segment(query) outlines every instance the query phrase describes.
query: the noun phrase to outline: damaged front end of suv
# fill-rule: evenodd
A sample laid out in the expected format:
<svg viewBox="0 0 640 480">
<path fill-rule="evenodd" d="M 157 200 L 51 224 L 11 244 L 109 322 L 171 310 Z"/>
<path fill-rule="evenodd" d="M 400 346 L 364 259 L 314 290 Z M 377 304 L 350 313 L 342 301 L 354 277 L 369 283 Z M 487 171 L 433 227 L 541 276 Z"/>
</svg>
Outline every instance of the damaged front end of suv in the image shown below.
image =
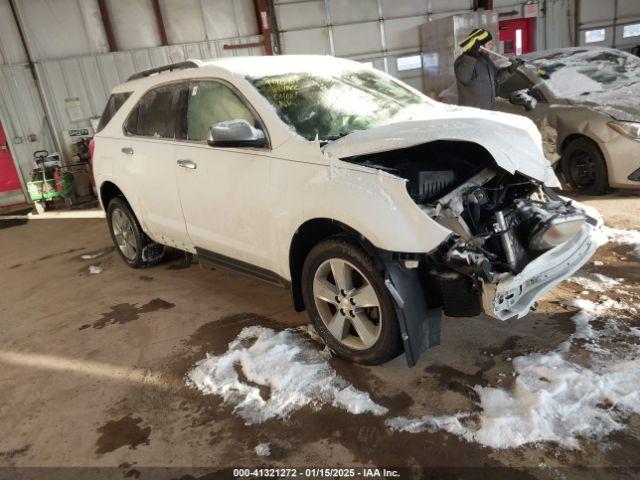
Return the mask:
<svg viewBox="0 0 640 480">
<path fill-rule="evenodd" d="M 348 150 L 345 144 L 333 146 L 332 151 L 344 161 L 371 168 L 405 180 L 408 195 L 425 215 L 450 231 L 450 235 L 432 251 L 421 254 L 411 253 L 383 255 L 388 278 L 387 285 L 399 306 L 397 310 L 402 329 L 408 363 L 413 366 L 424 349 L 439 344 L 441 313 L 451 317 L 471 317 L 484 313 L 500 320 L 524 316 L 536 307 L 541 296 L 581 267 L 593 254 L 598 246 L 594 233 L 603 222 L 595 210 L 557 195 L 550 187 L 558 186 L 555 174 L 529 134 L 520 134 L 510 151 L 495 150 L 490 143 L 481 146 L 480 140 L 442 139 L 405 146 L 421 136 L 410 136 L 411 125 L 396 127 L 403 135 L 389 136 L 398 148 L 375 152 L 376 145 L 371 145 L 376 132 L 355 132 Z M 346 157 L 346 151 L 359 153 Z M 390 125 L 387 133 L 395 131 Z"/>
</svg>

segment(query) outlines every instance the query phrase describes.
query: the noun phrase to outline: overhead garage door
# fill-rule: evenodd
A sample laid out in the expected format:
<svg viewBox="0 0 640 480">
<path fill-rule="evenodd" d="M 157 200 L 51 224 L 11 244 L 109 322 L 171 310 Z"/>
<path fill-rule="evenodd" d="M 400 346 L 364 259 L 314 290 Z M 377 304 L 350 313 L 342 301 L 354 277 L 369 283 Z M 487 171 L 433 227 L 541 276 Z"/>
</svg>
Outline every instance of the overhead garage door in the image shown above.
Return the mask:
<svg viewBox="0 0 640 480">
<path fill-rule="evenodd" d="M 436 2 L 421 0 L 276 0 L 275 7 L 283 54 L 329 54 L 370 63 L 375 67 L 394 75 L 418 89 L 422 89 L 419 26 L 431 19 L 467 12 L 472 8 L 473 0 L 449 0 L 445 2 Z"/>
</svg>

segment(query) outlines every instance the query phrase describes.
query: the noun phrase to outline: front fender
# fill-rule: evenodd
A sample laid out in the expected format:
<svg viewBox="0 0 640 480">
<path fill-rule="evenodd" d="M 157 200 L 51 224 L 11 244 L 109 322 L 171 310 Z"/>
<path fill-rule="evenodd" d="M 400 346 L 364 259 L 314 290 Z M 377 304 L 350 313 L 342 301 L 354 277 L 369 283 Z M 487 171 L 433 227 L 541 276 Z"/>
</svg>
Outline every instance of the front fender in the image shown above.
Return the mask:
<svg viewBox="0 0 640 480">
<path fill-rule="evenodd" d="M 289 226 L 280 244 L 288 246 L 299 227 L 309 220 L 324 218 L 338 221 L 363 235 L 374 246 L 380 249 L 389 251 L 423 253 L 433 250 L 450 235 L 451 231 L 438 224 L 419 208 L 408 194 L 405 180 L 386 174 L 361 171 L 349 168 L 341 161 L 332 161 L 330 165 L 318 168 L 318 172 L 300 187 L 302 193 L 296 196 L 302 203 L 299 207 L 300 216 L 295 224 Z"/>
</svg>

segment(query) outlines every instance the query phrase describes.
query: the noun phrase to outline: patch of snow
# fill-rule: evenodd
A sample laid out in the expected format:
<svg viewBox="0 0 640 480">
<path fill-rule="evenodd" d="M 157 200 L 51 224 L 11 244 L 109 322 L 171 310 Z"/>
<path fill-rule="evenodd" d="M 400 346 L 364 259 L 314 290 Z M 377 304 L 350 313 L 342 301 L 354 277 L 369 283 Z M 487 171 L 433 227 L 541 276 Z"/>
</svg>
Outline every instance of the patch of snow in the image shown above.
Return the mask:
<svg viewBox="0 0 640 480">
<path fill-rule="evenodd" d="M 99 257 L 103 255 L 105 253 L 103 252 L 97 252 L 99 253 L 91 254 L 85 254 L 81 256 L 81 259 L 86 260 L 94 259 Z"/>
<path fill-rule="evenodd" d="M 268 443 L 260 443 L 255 447 L 255 451 L 258 456 L 270 456 L 271 454 L 270 447 Z"/>
<path fill-rule="evenodd" d="M 605 264 L 601 261 L 594 261 L 593 264 L 593 266 L 597 267 L 602 266 Z"/>
<path fill-rule="evenodd" d="M 627 307 L 623 304 L 603 296 L 598 303 L 583 299 L 572 300 L 566 304 L 582 309 L 572 318 L 576 325 L 575 333 L 554 351 L 517 357 L 513 361 L 516 378 L 512 389 L 475 386 L 482 410 L 479 414 L 460 412 L 453 415 L 437 416 L 428 415 L 418 418 L 395 417 L 384 422 L 390 429 L 411 432 L 444 430 L 468 441 L 499 449 L 512 448 L 531 443 L 554 441 L 566 448 L 579 448 L 581 437 L 601 438 L 611 432 L 624 428 L 623 420 L 633 413 L 640 414 L 640 350 L 636 341 L 626 342 L 626 353 L 616 353 L 604 343 L 610 332 L 622 333 L 618 326 L 622 319 L 609 319 L 605 331 L 595 331 L 590 323 L 608 310 Z M 590 354 L 588 367 L 571 360 L 571 347 L 575 339 L 586 339 L 588 344 L 585 348 Z M 640 330 L 632 326 L 628 334 L 636 335 Z"/>
<path fill-rule="evenodd" d="M 598 292 L 602 292 L 608 289 L 608 287 L 614 286 L 620 283 L 619 279 L 614 279 L 602 274 L 596 273 L 591 273 L 587 275 L 575 275 L 567 280 L 571 282 L 576 283 L 589 290 Z"/>
<path fill-rule="evenodd" d="M 626 245 L 633 247 L 632 255 L 640 260 L 640 230 L 627 230 L 608 227 L 604 227 L 604 231 L 611 242 Z"/>
<path fill-rule="evenodd" d="M 241 416 L 247 424 L 261 423 L 272 418 L 286 418 L 294 411 L 307 406 L 318 409 L 323 405 L 331 405 L 354 414 L 369 412 L 375 415 L 385 415 L 388 409 L 374 402 L 367 393 L 359 390 L 338 375 L 328 363 L 330 353 L 320 350 L 297 331 L 289 329 L 279 332 L 260 326 L 251 326 L 243 329 L 237 337 L 229 344 L 227 352 L 219 356 L 208 354 L 187 374 L 188 384 L 195 387 L 205 394 L 214 394 L 220 396 L 226 404 L 232 405 L 235 413 Z M 265 399 L 261 393 L 261 386 L 269 391 Z"/>
<path fill-rule="evenodd" d="M 89 273 L 92 274 L 99 274 L 103 272 L 103 268 L 99 266 L 94 265 L 90 265 L 92 266 L 89 266 Z"/>
</svg>

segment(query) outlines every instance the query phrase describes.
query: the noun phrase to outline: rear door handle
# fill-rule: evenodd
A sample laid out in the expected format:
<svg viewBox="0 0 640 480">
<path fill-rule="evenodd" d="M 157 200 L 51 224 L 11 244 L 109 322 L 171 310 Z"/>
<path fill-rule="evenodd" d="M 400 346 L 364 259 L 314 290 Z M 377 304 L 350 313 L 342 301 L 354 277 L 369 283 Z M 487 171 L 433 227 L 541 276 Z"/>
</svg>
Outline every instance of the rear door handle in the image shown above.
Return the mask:
<svg viewBox="0 0 640 480">
<path fill-rule="evenodd" d="M 133 148 L 129 147 L 125 147 L 121 148 L 122 153 L 129 155 L 133 155 L 134 151 Z"/>
<path fill-rule="evenodd" d="M 193 169 L 197 169 L 197 164 L 191 160 L 181 159 L 182 160 L 177 160 L 177 165 L 183 168 Z"/>
</svg>

